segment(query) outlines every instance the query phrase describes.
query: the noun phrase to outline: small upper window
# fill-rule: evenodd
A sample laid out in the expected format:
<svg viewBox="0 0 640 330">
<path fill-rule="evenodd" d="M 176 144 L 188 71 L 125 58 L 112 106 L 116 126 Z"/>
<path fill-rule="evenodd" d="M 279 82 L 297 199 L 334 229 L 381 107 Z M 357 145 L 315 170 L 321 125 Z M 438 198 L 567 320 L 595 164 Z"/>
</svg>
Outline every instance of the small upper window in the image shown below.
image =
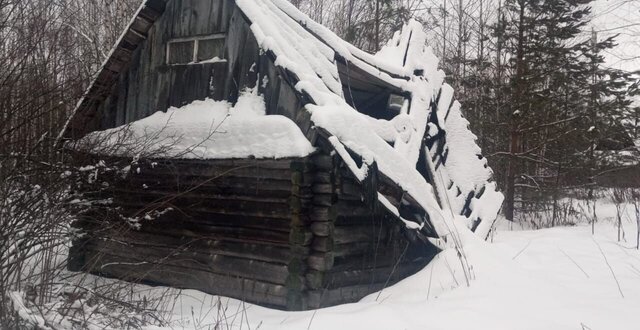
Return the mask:
<svg viewBox="0 0 640 330">
<path fill-rule="evenodd" d="M 194 45 L 195 41 L 185 41 L 173 42 L 169 43 L 168 64 L 184 64 L 188 63 L 193 62 L 194 54 Z"/>
<path fill-rule="evenodd" d="M 214 36 L 204 36 L 174 40 L 169 42 L 167 48 L 167 63 L 171 65 L 190 64 L 194 64 L 223 58 L 224 40 L 225 42 L 224 35 L 218 35 Z"/>
<path fill-rule="evenodd" d="M 223 58 L 224 38 L 215 38 L 213 39 L 206 39 L 198 40 L 197 45 L 197 61 L 205 61 L 214 59 L 216 58 L 221 59 Z"/>
</svg>

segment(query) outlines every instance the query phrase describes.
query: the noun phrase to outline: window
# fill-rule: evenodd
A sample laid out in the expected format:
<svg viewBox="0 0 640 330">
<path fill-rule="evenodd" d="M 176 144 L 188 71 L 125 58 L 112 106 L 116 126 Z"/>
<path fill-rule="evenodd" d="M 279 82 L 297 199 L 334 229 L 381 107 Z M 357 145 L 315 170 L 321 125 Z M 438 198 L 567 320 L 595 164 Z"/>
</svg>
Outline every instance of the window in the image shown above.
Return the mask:
<svg viewBox="0 0 640 330">
<path fill-rule="evenodd" d="M 215 59 L 222 59 L 223 57 L 224 41 L 225 43 L 224 35 L 216 35 L 212 36 L 206 36 L 173 40 L 168 43 L 167 50 L 167 64 L 174 65 L 194 64 Z"/>
<path fill-rule="evenodd" d="M 223 58 L 224 38 L 217 38 L 215 39 L 206 39 L 198 40 L 196 48 L 197 50 L 197 61 L 204 61 L 211 60 L 217 57 L 217 58 L 221 59 Z"/>
<path fill-rule="evenodd" d="M 185 64 L 193 62 L 194 45 L 195 41 L 181 41 L 179 42 L 173 42 L 169 44 L 169 55 L 168 64 Z"/>
</svg>

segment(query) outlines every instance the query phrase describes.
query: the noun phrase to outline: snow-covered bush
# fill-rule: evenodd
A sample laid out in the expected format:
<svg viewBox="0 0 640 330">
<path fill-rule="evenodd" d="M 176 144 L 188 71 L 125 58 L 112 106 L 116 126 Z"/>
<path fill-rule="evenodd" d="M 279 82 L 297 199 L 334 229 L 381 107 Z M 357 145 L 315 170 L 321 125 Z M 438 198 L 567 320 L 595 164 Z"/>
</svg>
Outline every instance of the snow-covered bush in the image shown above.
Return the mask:
<svg viewBox="0 0 640 330">
<path fill-rule="evenodd" d="M 62 165 L 43 159 L 35 160 L 33 155 L 29 156 L 15 154 L 0 159 L 0 320 L 0 328 L 15 325 L 15 315 L 25 317 L 24 312 L 20 307 L 26 303 L 40 304 L 50 299 L 49 284 L 59 271 L 64 258 L 61 253 L 68 238 L 69 215 L 61 206 L 68 193 L 62 175 Z M 23 295 L 22 301 L 16 298 Z"/>
<path fill-rule="evenodd" d="M 138 328 L 147 324 L 160 324 L 156 306 L 142 295 L 132 296 L 129 288 L 133 285 L 129 283 L 94 281 L 91 276 L 67 271 L 67 255 L 73 239 L 82 234 L 73 228 L 74 215 L 82 213 L 95 203 L 109 203 L 108 199 L 90 198 L 86 196 L 100 196 L 100 191 L 108 186 L 103 179 L 108 175 L 117 176 L 131 167 L 76 155 L 71 161 L 66 153 L 34 153 L 29 154 L 15 153 L 0 156 L 0 329 L 31 328 L 75 328 L 82 329 L 92 325 L 102 328 L 107 325 L 113 328 Z M 129 159 L 128 164 L 135 163 L 136 159 Z"/>
</svg>

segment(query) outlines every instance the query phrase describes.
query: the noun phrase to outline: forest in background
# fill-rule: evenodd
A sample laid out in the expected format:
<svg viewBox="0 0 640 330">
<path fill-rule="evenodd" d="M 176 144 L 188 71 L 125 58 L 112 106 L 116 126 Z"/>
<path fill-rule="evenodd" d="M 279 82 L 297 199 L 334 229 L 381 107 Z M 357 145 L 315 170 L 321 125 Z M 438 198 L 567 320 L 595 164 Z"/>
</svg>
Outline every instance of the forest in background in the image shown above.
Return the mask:
<svg viewBox="0 0 640 330">
<path fill-rule="evenodd" d="M 419 20 L 431 36 L 429 43 L 440 62 L 469 122 L 506 198 L 503 210 L 507 218 L 513 220 L 539 210 L 550 208 L 552 214 L 551 225 L 555 223 L 559 199 L 579 191 L 591 195 L 597 185 L 619 185 L 621 180 L 637 186 L 640 180 L 638 170 L 621 173 L 622 179 L 615 180 L 616 173 L 639 161 L 635 142 L 640 140 L 639 73 L 610 68 L 605 61 L 605 54 L 616 46 L 616 35 L 603 38 L 589 24 L 593 16 L 589 0 L 379 0 L 373 1 L 341 0 L 328 1 L 312 0 L 291 1 L 315 20 L 326 25 L 346 40 L 367 51 L 376 52 L 409 19 Z"/>
<path fill-rule="evenodd" d="M 622 173 L 621 183 L 639 186 L 637 142 L 640 138 L 640 114 L 638 73 L 611 69 L 605 64 L 605 54 L 615 46 L 616 38 L 603 38 L 589 27 L 591 16 L 587 0 L 293 0 L 295 5 L 348 41 L 369 52 L 376 52 L 409 19 L 419 20 L 430 34 L 430 45 L 463 107 L 463 111 L 507 198 L 503 211 L 508 219 L 523 221 L 539 210 L 546 210 L 551 216 L 538 226 L 563 225 L 563 198 L 576 194 L 595 199 L 596 188 L 613 184 L 614 173 Z M 5 305 L 6 293 L 22 280 L 23 263 L 33 247 L 50 252 L 61 243 L 60 237 L 69 237 L 67 214 L 59 207 L 67 202 L 66 186 L 72 184 L 64 157 L 53 148 L 57 135 L 139 4 L 139 0 L 0 0 L 0 266 L 0 305 Z M 638 200 L 640 196 L 619 192 L 617 198 Z M 46 288 L 40 286 L 39 300 L 47 301 Z M 45 268 L 53 265 L 46 254 L 41 257 Z M 0 309 L 0 324 L 10 316 Z M 54 276 L 39 268 L 33 272 L 44 276 Z M 20 246 L 24 250 L 16 252 L 13 246 Z"/>
</svg>

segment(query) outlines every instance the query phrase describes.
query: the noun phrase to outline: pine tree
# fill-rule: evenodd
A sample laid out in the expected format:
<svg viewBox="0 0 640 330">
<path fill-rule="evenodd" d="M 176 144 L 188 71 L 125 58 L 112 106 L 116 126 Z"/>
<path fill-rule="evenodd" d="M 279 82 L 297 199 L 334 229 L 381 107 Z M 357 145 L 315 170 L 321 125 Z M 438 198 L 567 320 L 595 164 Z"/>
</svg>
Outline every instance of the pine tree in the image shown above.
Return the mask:
<svg viewBox="0 0 640 330">
<path fill-rule="evenodd" d="M 612 38 L 601 41 L 581 37 L 589 21 L 590 8 L 566 0 L 508 0 L 506 4 L 507 18 L 499 32 L 505 40 L 505 50 L 509 55 L 507 66 L 510 77 L 503 96 L 507 101 L 502 112 L 502 119 L 506 122 L 509 145 L 500 153 L 506 162 L 507 174 L 505 179 L 506 197 L 505 213 L 508 219 L 513 220 L 517 194 L 522 198 L 524 207 L 532 204 L 538 196 L 553 196 L 556 201 L 561 187 L 584 183 L 593 173 L 595 144 L 607 138 L 616 139 L 615 127 L 620 127 L 620 115 L 630 105 L 625 92 L 629 77 L 623 73 L 603 68 L 601 52 L 614 46 Z"/>
</svg>

